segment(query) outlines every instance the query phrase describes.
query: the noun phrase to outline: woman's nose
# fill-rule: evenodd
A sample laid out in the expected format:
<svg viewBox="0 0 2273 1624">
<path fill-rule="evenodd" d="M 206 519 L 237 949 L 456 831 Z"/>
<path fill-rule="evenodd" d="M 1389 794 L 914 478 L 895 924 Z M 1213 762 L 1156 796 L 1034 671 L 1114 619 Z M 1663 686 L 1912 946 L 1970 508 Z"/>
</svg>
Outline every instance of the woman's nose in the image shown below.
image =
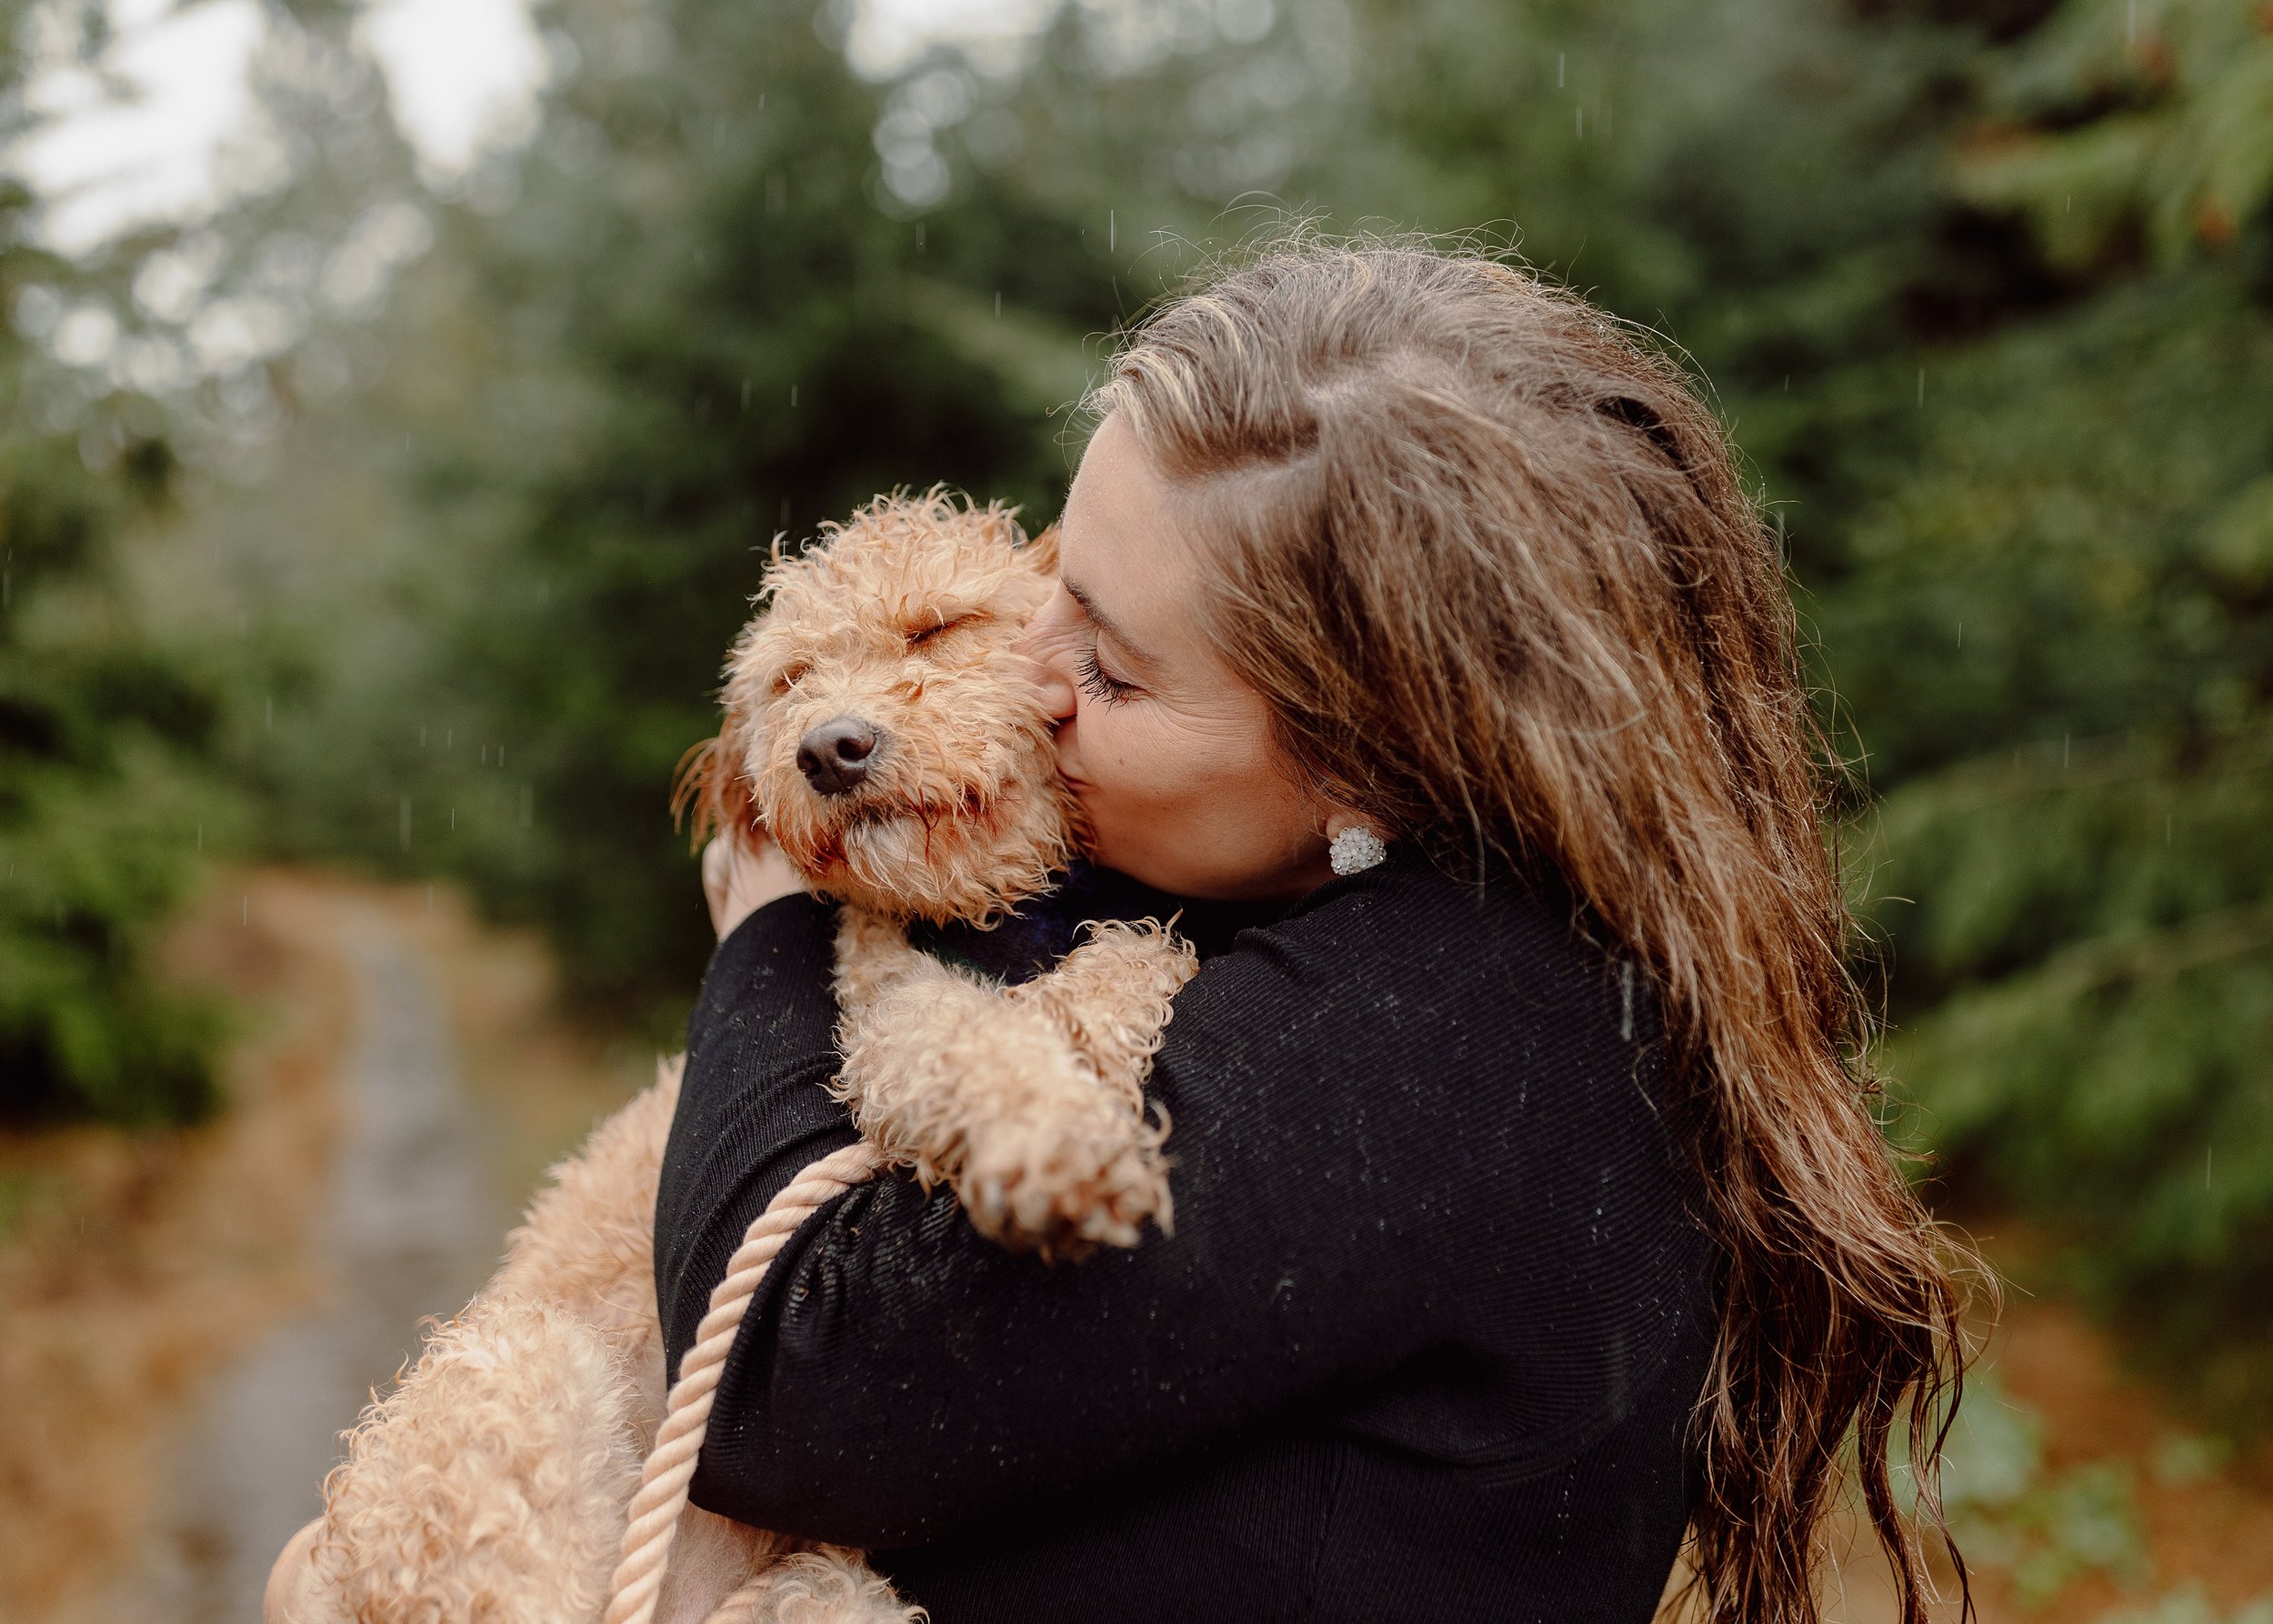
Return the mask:
<svg viewBox="0 0 2273 1624">
<path fill-rule="evenodd" d="M 1035 621 L 1014 645 L 1014 651 L 1026 657 L 1040 704 L 1052 719 L 1062 720 L 1074 716 L 1076 706 L 1076 689 L 1066 668 L 1066 637 L 1053 636 L 1046 616 Z"/>
<path fill-rule="evenodd" d="M 1076 706 L 1074 686 L 1054 665 L 1039 659 L 1031 659 L 1031 670 L 1038 698 L 1046 713 L 1055 720 L 1063 720 L 1074 715 Z"/>
</svg>

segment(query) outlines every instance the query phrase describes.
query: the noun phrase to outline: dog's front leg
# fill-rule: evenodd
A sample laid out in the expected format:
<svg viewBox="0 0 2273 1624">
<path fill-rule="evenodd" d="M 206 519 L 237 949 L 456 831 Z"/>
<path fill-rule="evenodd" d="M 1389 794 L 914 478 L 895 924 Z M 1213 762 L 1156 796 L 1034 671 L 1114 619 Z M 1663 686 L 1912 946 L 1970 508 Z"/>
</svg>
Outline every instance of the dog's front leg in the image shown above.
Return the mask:
<svg viewBox="0 0 2273 1624">
<path fill-rule="evenodd" d="M 1092 925 L 1088 937 L 1051 971 L 1003 995 L 1007 1001 L 1033 1008 L 1049 1019 L 1092 1064 L 1104 1085 L 1116 1092 L 1131 1110 L 1143 1112 L 1143 1084 L 1173 1009 L 1171 1000 L 1199 967 L 1192 947 L 1153 920 L 1137 922 L 1106 921 Z"/>
<path fill-rule="evenodd" d="M 1133 1246 L 1147 1218 L 1167 1223 L 1169 1204 L 1160 1132 L 1111 1087 L 1047 1012 L 926 958 L 856 1015 L 847 1013 L 840 1036 L 846 1059 L 837 1091 L 852 1104 L 863 1136 L 926 1179 L 950 1181 L 980 1231 L 1015 1248 L 1072 1254 L 1102 1243 Z"/>
</svg>

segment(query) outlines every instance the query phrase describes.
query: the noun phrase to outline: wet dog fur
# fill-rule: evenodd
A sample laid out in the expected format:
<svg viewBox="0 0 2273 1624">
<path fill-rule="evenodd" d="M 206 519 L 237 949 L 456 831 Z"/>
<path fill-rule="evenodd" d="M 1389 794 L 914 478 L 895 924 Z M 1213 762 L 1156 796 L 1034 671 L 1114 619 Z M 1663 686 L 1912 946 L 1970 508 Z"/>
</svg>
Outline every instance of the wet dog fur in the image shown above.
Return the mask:
<svg viewBox="0 0 2273 1624">
<path fill-rule="evenodd" d="M 1171 1222 L 1162 1127 L 1147 1118 L 1141 1088 L 1175 993 L 1197 966 L 1188 947 L 1152 923 L 1102 925 L 1050 973 L 1005 988 L 913 949 L 904 933 L 910 920 L 992 922 L 1045 890 L 1080 843 L 1078 811 L 1056 771 L 1051 733 L 1012 641 L 1052 590 L 1054 537 L 1026 544 L 1009 512 L 952 503 L 938 493 L 877 499 L 799 556 L 775 558 L 755 617 L 730 655 L 722 733 L 693 758 L 680 787 L 702 834 L 774 839 L 817 893 L 842 902 L 835 974 L 844 1066 L 836 1085 L 862 1135 L 926 1182 L 951 1184 L 976 1228 L 1006 1247 L 1073 1258 L 1098 1245 L 1135 1245 L 1145 1222 Z M 573 1624 L 600 1619 L 639 1469 L 665 1410 L 664 1354 L 655 1303 L 651 1219 L 679 1073 L 672 1060 L 652 1088 L 604 1124 L 534 1200 L 498 1273 L 462 1314 L 434 1332 L 399 1387 L 367 1410 L 325 1489 L 325 1511 L 277 1564 L 268 1618 L 301 1624 Z M 877 1624 L 916 1617 L 854 1552 L 753 1529 L 689 1507 L 674 1546 L 657 1619 L 692 1624 L 739 1592 L 733 1617 L 789 1624 Z M 799 764 L 809 739 L 847 737 L 866 744 L 856 782 Z"/>
</svg>

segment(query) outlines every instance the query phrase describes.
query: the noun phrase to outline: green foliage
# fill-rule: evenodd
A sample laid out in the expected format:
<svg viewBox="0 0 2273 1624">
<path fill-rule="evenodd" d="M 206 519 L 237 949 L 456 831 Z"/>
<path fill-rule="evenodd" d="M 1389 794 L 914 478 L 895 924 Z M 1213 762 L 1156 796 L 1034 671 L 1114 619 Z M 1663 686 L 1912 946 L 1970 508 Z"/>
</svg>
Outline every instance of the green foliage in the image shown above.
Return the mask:
<svg viewBox="0 0 2273 1624">
<path fill-rule="evenodd" d="M 195 884 L 205 838 L 225 833 L 231 805 L 200 767 L 216 698 L 196 672 L 161 653 L 135 624 L 115 573 L 115 542 L 122 530 L 165 506 L 175 466 L 161 416 L 147 399 L 96 389 L 57 367 L 25 336 L 51 323 L 67 298 L 95 298 L 106 290 L 101 271 L 62 264 L 23 242 L 31 199 L 11 182 L 0 196 L 0 301 L 13 323 L 0 336 L 0 1118 L 87 1115 L 116 1122 L 178 1122 L 213 1103 L 208 1058 L 218 1024 L 214 1008 L 155 985 L 145 957 L 147 934 Z M 22 128 L 16 59 L 0 56 L 0 127 Z M 14 6 L 0 20 L 10 47 L 17 21 Z"/>
<path fill-rule="evenodd" d="M 868 140 L 881 101 L 796 13 L 689 0 L 626 21 L 607 4 L 561 5 L 549 18 L 581 66 L 554 97 L 506 211 L 451 213 L 441 246 L 399 290 L 396 353 L 378 387 L 403 438 L 404 523 L 419 535 L 387 583 L 424 655 L 361 700 L 352 761 L 297 760 L 312 776 L 288 783 L 297 830 L 320 818 L 381 862 L 466 877 L 498 912 L 541 923 L 562 947 L 579 993 L 636 1007 L 684 1003 L 709 947 L 691 865 L 666 808 L 675 764 L 717 725 L 712 694 L 776 534 L 793 544 L 879 488 L 942 480 L 1054 512 L 1068 471 L 1049 416 L 1086 385 L 1081 332 L 1111 320 L 1110 281 L 1075 228 L 997 196 L 908 222 L 876 206 Z"/>
<path fill-rule="evenodd" d="M 2260 1352 L 2273 1324 L 2273 427 L 2262 407 L 2273 360 L 2273 177 L 2248 153 L 2273 153 L 2273 121 L 2236 119 L 2273 61 L 2273 41 L 2238 7 L 2142 5 L 2128 46 L 2125 5 L 2069 5 L 1984 67 L 1986 106 L 2005 123 L 1959 145 L 1958 193 L 2027 211 L 2049 262 L 2071 278 L 2058 307 L 1936 356 L 1920 426 L 1897 460 L 1850 450 L 1861 500 L 1812 606 L 1853 731 L 1887 798 L 1849 842 L 1898 1029 L 1885 1059 L 1917 1110 L 1908 1122 L 1920 1145 L 1947 1153 L 1955 1174 L 2048 1223 L 2064 1244 L 2054 1269 L 2132 1324 L 2166 1368 L 2229 1415 L 2264 1418 L 2273 1396 Z"/>
<path fill-rule="evenodd" d="M 2227 247 L 2273 196 L 2273 36 L 2261 10 L 2223 0 L 2070 0 L 2024 46 L 2001 57 L 1989 75 L 1991 104 L 2015 122 L 1986 127 L 1959 162 L 1958 188 L 1978 202 L 2026 210 L 2056 264 L 2086 267 L 2144 244 L 2165 264 L 2188 258 L 2201 246 Z"/>
<path fill-rule="evenodd" d="M 8 549 L 6 609 L 0 613 L 0 1112 L 12 1115 L 85 1112 L 119 1121 L 180 1120 L 212 1103 L 206 1060 L 216 1027 L 208 1007 L 155 987 L 143 956 L 144 937 L 195 883 L 203 837 L 226 833 L 229 806 L 195 766 L 213 703 L 192 677 L 158 656 L 125 622 L 101 556 L 124 495 L 82 467 L 78 437 L 12 436 L 0 454 L 0 546 Z"/>
<path fill-rule="evenodd" d="M 1947 1441 L 1941 1473 L 1944 1509 L 1969 1565 L 2005 1571 L 2023 1601 L 2039 1607 L 2076 1579 L 2096 1571 L 2128 1584 L 2145 1576 L 2148 1563 L 2130 1477 L 2119 1461 L 2091 1460 L 2054 1472 L 2045 1467 L 2042 1416 L 2008 1395 L 1989 1371 L 1973 1376 Z"/>
</svg>

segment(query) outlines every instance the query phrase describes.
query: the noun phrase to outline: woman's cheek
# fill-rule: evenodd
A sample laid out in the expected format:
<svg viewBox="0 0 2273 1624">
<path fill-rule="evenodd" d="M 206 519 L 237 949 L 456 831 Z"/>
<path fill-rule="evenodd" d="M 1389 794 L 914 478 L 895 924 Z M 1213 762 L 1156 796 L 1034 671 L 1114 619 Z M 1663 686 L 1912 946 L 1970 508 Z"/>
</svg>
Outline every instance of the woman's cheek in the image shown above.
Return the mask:
<svg viewBox="0 0 2273 1624">
<path fill-rule="evenodd" d="M 1080 712 L 1079 737 L 1083 777 L 1098 788 L 1115 793 L 1129 784 L 1128 764 L 1132 757 L 1125 707 L 1084 700 Z"/>
</svg>

